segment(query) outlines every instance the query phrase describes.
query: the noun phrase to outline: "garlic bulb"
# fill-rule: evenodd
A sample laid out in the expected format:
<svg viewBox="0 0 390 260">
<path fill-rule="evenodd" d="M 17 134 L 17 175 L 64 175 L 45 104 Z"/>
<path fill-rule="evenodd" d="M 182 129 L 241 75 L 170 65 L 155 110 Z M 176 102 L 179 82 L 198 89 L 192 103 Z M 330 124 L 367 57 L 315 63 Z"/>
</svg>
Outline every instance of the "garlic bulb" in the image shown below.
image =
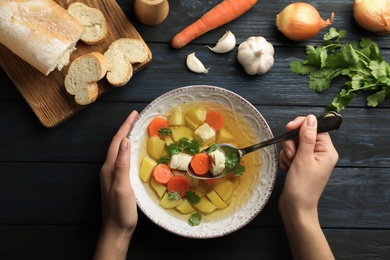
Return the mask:
<svg viewBox="0 0 390 260">
<path fill-rule="evenodd" d="M 390 33 L 390 0 L 355 0 L 354 2 L 353 9 L 354 17 L 357 23 L 363 28 L 369 31 L 381 34 L 386 34 Z"/>
<path fill-rule="evenodd" d="M 234 49 L 234 48 L 236 44 L 236 39 L 234 34 L 230 31 L 226 31 L 226 33 L 220 38 L 215 46 L 216 47 L 210 48 L 212 47 L 206 46 L 212 51 L 218 53 L 226 53 Z"/>
<path fill-rule="evenodd" d="M 239 45 L 238 50 L 237 58 L 239 62 L 244 68 L 247 74 L 252 75 L 259 74 L 263 74 L 267 72 L 273 66 L 274 62 L 274 49 L 272 44 L 267 41 L 264 37 L 259 36 L 257 37 L 253 36 L 250 37 Z"/>
<path fill-rule="evenodd" d="M 187 55 L 186 64 L 189 69 L 193 72 L 198 73 L 208 73 L 208 70 L 210 69 L 206 69 L 202 62 L 195 56 L 195 53 L 190 53 L 192 54 Z"/>
</svg>

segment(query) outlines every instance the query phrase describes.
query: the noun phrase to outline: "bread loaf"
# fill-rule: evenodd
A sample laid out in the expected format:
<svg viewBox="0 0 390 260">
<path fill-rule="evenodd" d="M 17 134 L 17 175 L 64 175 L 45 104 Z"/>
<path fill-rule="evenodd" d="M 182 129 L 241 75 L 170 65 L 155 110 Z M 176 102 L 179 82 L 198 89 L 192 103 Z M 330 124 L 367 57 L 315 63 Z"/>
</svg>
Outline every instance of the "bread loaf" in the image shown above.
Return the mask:
<svg viewBox="0 0 390 260">
<path fill-rule="evenodd" d="M 85 33 L 82 35 L 81 40 L 85 43 L 89 45 L 93 45 L 102 43 L 106 39 L 108 35 L 108 29 L 104 15 L 98 9 L 90 7 L 80 2 L 76 2 L 71 4 L 68 8 L 68 13 L 81 23 L 86 29 Z"/>
<path fill-rule="evenodd" d="M 104 57 L 101 53 L 97 52 L 93 52 L 80 56 L 73 61 L 69 67 L 68 73 L 65 78 L 64 84 L 66 89 L 68 93 L 75 96 L 75 101 L 80 105 L 86 105 L 95 101 L 98 95 L 98 86 L 97 82 L 102 79 L 105 75 L 107 71 L 107 64 Z"/>
<path fill-rule="evenodd" d="M 70 54 L 75 50 L 75 46 L 86 29 L 64 9 L 52 0 L 0 0 L 0 42 L 14 53 L 44 74 L 47 75 L 56 68 L 60 70 L 69 63 Z"/>
</svg>

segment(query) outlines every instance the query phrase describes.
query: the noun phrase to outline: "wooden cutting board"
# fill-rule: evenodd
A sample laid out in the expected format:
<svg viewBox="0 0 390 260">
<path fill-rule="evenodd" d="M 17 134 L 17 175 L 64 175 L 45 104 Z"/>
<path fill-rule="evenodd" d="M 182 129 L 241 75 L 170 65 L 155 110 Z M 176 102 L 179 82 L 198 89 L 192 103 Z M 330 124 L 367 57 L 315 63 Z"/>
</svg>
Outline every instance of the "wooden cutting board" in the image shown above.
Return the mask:
<svg viewBox="0 0 390 260">
<path fill-rule="evenodd" d="M 85 107 L 79 105 L 74 101 L 74 97 L 66 92 L 64 85 L 64 80 L 69 66 L 63 68 L 62 71 L 55 70 L 46 76 L 22 60 L 2 45 L 0 43 L 0 64 L 34 112 L 43 125 L 47 127 L 53 127 L 57 126 Z M 112 42 L 120 38 L 126 37 L 139 39 L 147 46 L 137 31 L 127 18 L 120 7 L 115 0 L 77 0 L 77 1 L 98 9 L 102 12 L 106 19 L 109 33 L 107 40 L 101 44 L 92 46 L 86 45 L 80 41 L 77 45 L 77 49 L 71 56 L 71 61 L 81 55 L 94 51 L 104 53 Z M 99 97 L 113 88 L 105 79 L 98 82 L 99 88 Z M 152 53 L 147 47 L 149 54 L 148 58 L 145 62 L 134 65 L 134 74 L 152 61 Z M 66 0 L 53 0 L 66 9 L 72 3 L 76 1 Z"/>
</svg>

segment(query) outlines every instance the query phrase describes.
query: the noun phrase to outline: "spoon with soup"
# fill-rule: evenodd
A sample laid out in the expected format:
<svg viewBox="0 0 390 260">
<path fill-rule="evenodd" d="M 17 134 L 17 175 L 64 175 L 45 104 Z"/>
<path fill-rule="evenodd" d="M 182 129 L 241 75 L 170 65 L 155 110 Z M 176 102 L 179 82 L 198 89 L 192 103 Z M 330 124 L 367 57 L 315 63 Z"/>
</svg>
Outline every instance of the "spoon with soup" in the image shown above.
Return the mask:
<svg viewBox="0 0 390 260">
<path fill-rule="evenodd" d="M 210 147 L 199 154 L 195 155 L 189 164 L 187 171 L 190 176 L 200 179 L 214 179 L 223 177 L 234 172 L 239 165 L 242 157 L 247 154 L 262 148 L 281 142 L 292 139 L 295 139 L 299 137 L 299 129 L 290 131 L 280 136 L 240 149 L 230 144 L 225 143 L 221 144 L 215 144 Z M 317 133 L 329 132 L 337 130 L 340 128 L 342 121 L 342 116 L 335 112 L 331 111 L 323 114 L 317 118 Z M 202 157 L 208 156 L 211 163 L 207 170 L 201 174 L 196 173 L 191 165 L 193 163 L 198 159 L 197 156 Z"/>
</svg>

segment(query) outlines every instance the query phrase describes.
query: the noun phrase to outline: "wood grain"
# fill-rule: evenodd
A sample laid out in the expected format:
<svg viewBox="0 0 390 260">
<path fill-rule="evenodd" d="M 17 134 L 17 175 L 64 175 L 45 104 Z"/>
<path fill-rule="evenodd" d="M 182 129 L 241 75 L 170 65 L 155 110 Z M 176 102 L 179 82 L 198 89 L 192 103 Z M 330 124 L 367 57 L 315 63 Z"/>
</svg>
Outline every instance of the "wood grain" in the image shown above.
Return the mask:
<svg viewBox="0 0 390 260">
<path fill-rule="evenodd" d="M 79 105 L 74 101 L 74 97 L 66 92 L 63 82 L 69 66 L 64 67 L 61 71 L 56 70 L 52 72 L 47 76 L 44 75 L 11 52 L 7 48 L 0 44 L 0 64 L 4 69 L 33 111 L 44 126 L 49 127 L 53 127 L 57 126 L 85 107 Z M 103 53 L 114 40 L 125 37 L 138 39 L 142 41 L 148 49 L 149 57 L 145 62 L 134 65 L 134 74 L 152 61 L 152 54 L 149 48 L 131 23 L 115 0 L 108 0 L 104 1 L 94 0 L 84 0 L 76 2 L 82 2 L 91 7 L 99 9 L 105 17 L 108 27 L 109 34 L 106 41 L 98 45 L 89 46 L 80 41 L 77 43 L 77 49 L 71 56 L 70 62 L 79 56 L 93 51 L 97 51 Z M 98 98 L 113 88 L 105 79 L 98 82 L 99 88 Z M 54 0 L 61 6 L 66 9 L 74 1 L 62 0 Z"/>
</svg>

